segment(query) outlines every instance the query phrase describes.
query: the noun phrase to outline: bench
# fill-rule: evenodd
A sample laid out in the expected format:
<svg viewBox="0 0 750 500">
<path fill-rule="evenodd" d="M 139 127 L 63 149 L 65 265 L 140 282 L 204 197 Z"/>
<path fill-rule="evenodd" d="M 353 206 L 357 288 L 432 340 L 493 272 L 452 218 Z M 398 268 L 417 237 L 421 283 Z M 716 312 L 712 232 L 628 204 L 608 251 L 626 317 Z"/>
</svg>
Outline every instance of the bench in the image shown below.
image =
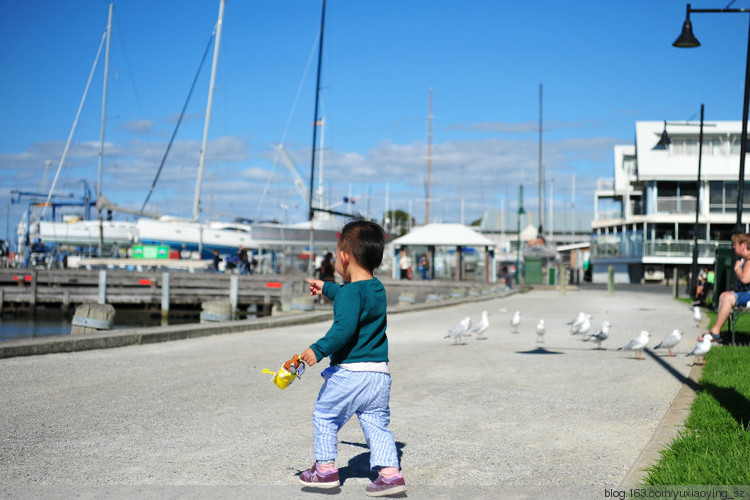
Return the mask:
<svg viewBox="0 0 750 500">
<path fill-rule="evenodd" d="M 728 328 L 731 334 L 731 344 L 735 345 L 736 324 L 739 319 L 743 314 L 750 313 L 750 302 L 746 306 L 734 306 L 731 311 L 727 322 Z"/>
</svg>

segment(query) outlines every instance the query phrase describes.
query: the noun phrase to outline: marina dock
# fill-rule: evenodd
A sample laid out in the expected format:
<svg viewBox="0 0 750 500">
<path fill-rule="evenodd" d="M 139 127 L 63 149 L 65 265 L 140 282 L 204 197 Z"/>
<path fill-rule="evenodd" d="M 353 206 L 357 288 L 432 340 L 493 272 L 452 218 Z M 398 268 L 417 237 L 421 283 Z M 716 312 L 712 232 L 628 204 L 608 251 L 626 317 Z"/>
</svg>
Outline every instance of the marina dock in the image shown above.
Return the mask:
<svg viewBox="0 0 750 500">
<path fill-rule="evenodd" d="M 197 307 L 200 311 L 201 304 L 210 300 L 224 299 L 231 300 L 236 309 L 245 310 L 253 305 L 260 316 L 270 314 L 273 305 L 281 307 L 283 302 L 291 301 L 293 294 L 302 292 L 303 279 L 299 278 L 287 278 L 276 275 L 251 276 L 247 275 L 200 272 L 193 273 L 167 270 L 145 271 L 134 271 L 114 269 L 91 270 L 0 269 L 0 313 L 35 313 L 38 308 L 61 308 L 65 313 L 81 303 L 109 303 L 116 307 L 120 306 L 161 309 L 167 311 L 172 307 Z"/>
</svg>

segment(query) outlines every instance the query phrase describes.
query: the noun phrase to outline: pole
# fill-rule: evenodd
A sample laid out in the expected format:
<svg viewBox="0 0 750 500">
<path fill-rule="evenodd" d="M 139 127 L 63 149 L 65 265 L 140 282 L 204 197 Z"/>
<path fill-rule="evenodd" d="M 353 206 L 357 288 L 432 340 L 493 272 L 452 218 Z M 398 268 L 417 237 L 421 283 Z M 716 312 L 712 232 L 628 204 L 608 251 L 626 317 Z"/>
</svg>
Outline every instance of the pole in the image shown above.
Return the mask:
<svg viewBox="0 0 750 500">
<path fill-rule="evenodd" d="M 744 184 L 745 158 L 747 150 L 747 130 L 750 82 L 750 22 L 749 20 L 748 37 L 748 46 L 746 64 L 744 95 L 743 104 L 742 127 L 740 149 L 740 160 L 738 186 L 737 213 L 737 218 L 736 222 L 735 233 L 744 232 L 744 228 L 742 224 L 742 217 L 744 198 Z"/>
<path fill-rule="evenodd" d="M 200 205 L 200 195 L 207 143 L 211 111 L 215 82 L 221 36 L 223 21 L 223 15 L 225 4 L 225 0 L 221 0 L 220 3 L 219 15 L 217 23 L 211 74 L 210 79 L 206 114 L 205 118 L 203 136 L 198 169 L 196 177 L 196 186 L 194 198 L 193 217 L 195 221 L 199 221 Z"/>
<path fill-rule="evenodd" d="M 701 178 L 702 149 L 703 141 L 704 108 L 704 104 L 701 104 L 700 115 L 699 144 L 698 165 L 696 194 L 696 207 L 694 231 L 694 240 L 691 273 L 691 285 L 690 296 L 694 301 L 696 298 L 698 267 L 698 242 L 699 224 L 700 202 Z"/>
<path fill-rule="evenodd" d="M 520 185 L 519 196 L 518 222 L 517 229 L 517 238 L 516 247 L 517 253 L 516 258 L 515 283 L 518 284 L 520 275 L 520 243 L 521 221 L 521 216 L 524 212 L 523 205 L 523 185 Z"/>
<path fill-rule="evenodd" d="M 315 98 L 314 110 L 313 131 L 311 161 L 310 187 L 309 190 L 309 216 L 310 228 L 309 251 L 308 272 L 311 276 L 314 271 L 314 257 L 313 253 L 314 235 L 313 219 L 314 219 L 313 199 L 315 172 L 316 147 L 319 118 L 319 100 L 322 58 L 323 53 L 324 31 L 326 4 L 326 0 L 322 0 L 322 9 L 320 29 L 320 37 L 318 57 Z"/>
<path fill-rule="evenodd" d="M 322 11 L 320 29 L 320 36 L 317 71 L 315 96 L 312 145 L 311 166 L 310 184 L 309 193 L 309 219 L 311 223 L 311 232 L 312 230 L 312 221 L 314 217 L 314 212 L 312 203 L 314 188 L 316 149 L 318 124 L 319 118 L 319 96 L 321 73 L 321 67 L 323 51 L 325 12 L 326 0 L 322 0 Z"/>
<path fill-rule="evenodd" d="M 110 2 L 109 9 L 107 31 L 107 37 L 105 55 L 105 62 L 103 82 L 102 108 L 100 134 L 100 140 L 98 170 L 96 191 L 97 213 L 100 223 L 98 255 L 102 257 L 103 243 L 102 216 L 99 202 L 101 194 L 104 148 L 106 114 L 108 79 L 110 53 L 111 35 L 111 28 L 114 4 Z M 88 211 L 88 202 L 86 208 Z"/>
<path fill-rule="evenodd" d="M 431 173 L 432 138 L 433 101 L 433 90 L 430 86 L 429 99 L 428 122 L 428 146 L 427 169 L 426 196 L 426 211 L 425 224 L 430 224 L 430 195 Z"/>
<path fill-rule="evenodd" d="M 543 110 L 542 106 L 543 102 L 543 86 L 540 82 L 539 89 L 539 228 L 538 232 L 541 237 L 544 238 L 543 229 L 543 222 L 544 216 L 543 205 L 544 207 L 543 198 L 544 200 L 543 191 L 544 177 L 542 157 L 543 157 L 543 117 Z"/>
</svg>

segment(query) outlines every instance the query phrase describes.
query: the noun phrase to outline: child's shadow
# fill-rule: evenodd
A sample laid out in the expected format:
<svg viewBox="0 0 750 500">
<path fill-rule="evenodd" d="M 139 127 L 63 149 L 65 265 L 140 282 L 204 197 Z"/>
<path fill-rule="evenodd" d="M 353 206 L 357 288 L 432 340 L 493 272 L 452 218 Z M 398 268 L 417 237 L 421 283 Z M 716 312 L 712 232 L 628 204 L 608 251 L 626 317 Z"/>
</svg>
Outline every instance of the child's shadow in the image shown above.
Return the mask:
<svg viewBox="0 0 750 500">
<path fill-rule="evenodd" d="M 345 466 L 339 468 L 339 477 L 342 484 L 349 478 L 367 478 L 374 482 L 378 475 L 376 471 L 370 471 L 370 454 L 368 446 L 366 444 L 344 441 L 339 443 L 365 449 L 366 451 L 351 458 Z M 397 454 L 400 465 L 405 443 L 396 441 Z"/>
</svg>

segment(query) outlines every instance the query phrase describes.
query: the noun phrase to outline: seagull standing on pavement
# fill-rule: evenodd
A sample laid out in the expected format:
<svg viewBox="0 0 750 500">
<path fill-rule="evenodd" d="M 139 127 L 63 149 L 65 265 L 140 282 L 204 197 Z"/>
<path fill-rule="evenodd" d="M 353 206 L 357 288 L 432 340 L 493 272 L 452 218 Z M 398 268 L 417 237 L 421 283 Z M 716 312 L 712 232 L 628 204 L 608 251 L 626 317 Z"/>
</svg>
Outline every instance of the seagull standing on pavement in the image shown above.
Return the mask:
<svg viewBox="0 0 750 500">
<path fill-rule="evenodd" d="M 539 343 L 543 343 L 544 341 L 544 336 L 546 332 L 546 327 L 544 319 L 540 319 L 536 327 L 537 338 L 537 342 Z"/>
<path fill-rule="evenodd" d="M 618 348 L 618 350 L 635 350 L 635 359 L 643 360 L 642 351 L 647 345 L 649 339 L 650 333 L 644 330 L 643 329 L 638 337 L 632 339 L 629 343 L 622 347 Z"/>
<path fill-rule="evenodd" d="M 698 306 L 694 306 L 693 309 L 693 316 L 697 327 L 700 329 L 701 325 L 702 315 L 700 308 Z"/>
<path fill-rule="evenodd" d="M 673 352 L 673 348 L 682 340 L 682 332 L 678 329 L 674 329 L 671 333 L 664 338 L 660 343 L 655 346 L 655 350 L 663 347 L 669 349 L 669 356 L 672 357 L 674 356 Z"/>
<path fill-rule="evenodd" d="M 518 333 L 518 327 L 520 324 L 521 320 L 520 311 L 515 311 L 515 312 L 510 322 L 510 326 L 514 329 L 513 333 Z"/>
<path fill-rule="evenodd" d="M 469 336 L 469 330 L 471 326 L 471 319 L 467 316 L 461 320 L 459 324 L 455 326 L 450 329 L 448 335 L 443 338 L 455 338 L 455 345 L 464 345 L 461 341 L 464 336 Z"/>
<path fill-rule="evenodd" d="M 478 340 L 483 340 L 487 338 L 483 335 L 489 326 L 488 311 L 482 311 L 482 315 L 480 322 L 473 326 L 469 331 L 469 335 L 475 334 Z"/>
<path fill-rule="evenodd" d="M 612 325 L 607 321 L 603 321 L 602 326 L 596 333 L 590 336 L 584 340 L 588 341 L 592 340 L 597 343 L 597 349 L 601 349 L 601 343 L 609 337 L 610 329 Z"/>
<path fill-rule="evenodd" d="M 575 318 L 567 323 L 570 327 L 571 332 L 572 332 L 580 326 L 583 322 L 586 315 L 587 314 L 583 312 L 579 312 L 576 318 Z"/>
<path fill-rule="evenodd" d="M 572 335 L 577 335 L 579 334 L 584 335 L 590 331 L 591 327 L 590 320 L 592 315 L 588 314 L 584 314 L 583 320 L 580 324 L 572 326 L 571 329 Z"/>
<path fill-rule="evenodd" d="M 699 365 L 705 365 L 705 356 L 711 348 L 711 342 L 712 338 L 711 335 L 704 335 L 703 340 L 697 342 L 694 348 L 687 356 L 694 355 L 696 360 L 695 363 Z M 699 358 L 702 358 L 702 362 L 699 361 Z"/>
</svg>

